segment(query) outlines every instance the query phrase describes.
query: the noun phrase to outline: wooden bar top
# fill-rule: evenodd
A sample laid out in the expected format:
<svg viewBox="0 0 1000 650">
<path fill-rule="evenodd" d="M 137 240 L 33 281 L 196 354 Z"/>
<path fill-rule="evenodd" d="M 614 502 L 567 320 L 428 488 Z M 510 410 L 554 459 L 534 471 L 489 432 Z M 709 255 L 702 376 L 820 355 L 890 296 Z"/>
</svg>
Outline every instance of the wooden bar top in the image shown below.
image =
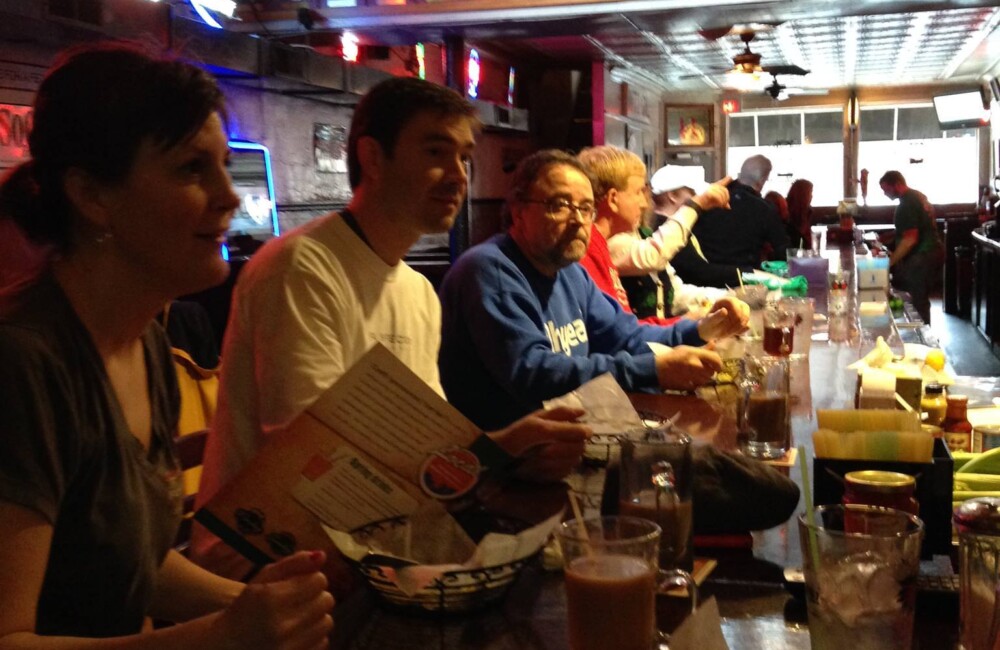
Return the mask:
<svg viewBox="0 0 1000 650">
<path fill-rule="evenodd" d="M 422 649 L 567 650 L 565 594 L 562 575 L 534 566 L 526 570 L 502 604 L 476 614 L 438 618 L 432 616 L 394 613 L 380 606 L 368 592 L 338 604 L 332 644 L 334 648 Z M 795 517 L 774 529 L 753 534 L 753 548 L 733 549 L 695 549 L 699 557 L 710 555 L 719 562 L 700 590 L 701 599 L 714 596 L 719 603 L 725 637 L 732 650 L 807 650 L 810 646 L 804 601 L 791 597 L 782 584 L 783 568 L 802 566 Z M 794 443 L 804 447 L 811 466 L 812 450 L 811 439 L 817 408 L 848 408 L 853 401 L 855 373 L 845 367 L 858 358 L 859 341 L 836 343 L 814 340 L 809 357 L 793 364 L 793 391 L 795 395 L 792 422 Z M 699 389 L 698 395 L 631 395 L 637 410 L 668 419 L 679 412 L 678 425 L 689 432 L 697 444 L 712 444 L 726 450 L 737 447 L 736 427 L 724 386 Z M 941 650 L 957 648 L 958 624 L 958 597 L 934 601 L 918 598 L 914 647 Z M 802 475 L 797 465 L 789 469 L 791 478 L 801 485 Z"/>
</svg>

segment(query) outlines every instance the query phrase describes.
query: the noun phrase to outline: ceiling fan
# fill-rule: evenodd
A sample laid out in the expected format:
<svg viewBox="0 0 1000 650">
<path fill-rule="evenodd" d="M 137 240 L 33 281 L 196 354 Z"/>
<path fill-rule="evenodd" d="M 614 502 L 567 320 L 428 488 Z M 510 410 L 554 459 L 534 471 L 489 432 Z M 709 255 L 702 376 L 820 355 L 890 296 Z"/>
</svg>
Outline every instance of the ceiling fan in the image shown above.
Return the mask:
<svg viewBox="0 0 1000 650">
<path fill-rule="evenodd" d="M 774 75 L 780 74 L 805 75 L 811 72 L 797 65 L 782 65 L 764 66 L 760 65 L 761 55 L 750 50 L 750 42 L 755 38 L 755 31 L 744 31 L 739 34 L 740 38 L 744 45 L 744 50 L 732 58 L 734 66 L 730 72 L 749 74 L 770 73 Z"/>
<path fill-rule="evenodd" d="M 764 94 L 769 96 L 773 99 L 779 101 L 786 99 L 792 95 L 825 95 L 829 93 L 826 89 L 809 89 L 792 87 L 788 87 L 780 83 L 777 78 L 777 73 L 772 73 L 772 83 L 763 90 Z"/>
<path fill-rule="evenodd" d="M 708 40 L 716 40 L 728 35 L 738 35 L 743 44 L 743 50 L 733 57 L 733 67 L 708 71 L 697 74 L 680 75 L 680 79 L 700 77 L 706 75 L 727 75 L 726 85 L 741 91 L 762 90 L 758 83 L 761 73 L 789 75 L 805 75 L 811 72 L 797 65 L 761 65 L 761 55 L 751 50 L 750 44 L 756 36 L 757 31 L 743 26 L 732 26 L 711 30 L 703 30 L 698 33 Z M 774 25 L 761 24 L 756 26 L 765 29 L 771 29 Z"/>
</svg>

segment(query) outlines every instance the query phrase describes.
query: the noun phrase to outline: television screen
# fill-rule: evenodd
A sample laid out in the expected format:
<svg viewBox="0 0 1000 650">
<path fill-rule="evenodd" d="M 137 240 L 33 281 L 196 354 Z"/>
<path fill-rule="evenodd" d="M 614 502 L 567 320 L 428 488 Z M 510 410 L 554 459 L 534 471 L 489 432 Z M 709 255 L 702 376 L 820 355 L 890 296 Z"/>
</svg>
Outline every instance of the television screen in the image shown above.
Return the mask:
<svg viewBox="0 0 1000 650">
<path fill-rule="evenodd" d="M 969 128 L 984 126 L 989 124 L 990 115 L 989 110 L 984 108 L 982 96 L 978 89 L 966 92 L 937 96 L 933 98 L 934 105 L 939 125 L 943 130 Z"/>
<path fill-rule="evenodd" d="M 276 203 L 274 196 L 269 151 L 264 145 L 248 142 L 230 141 L 230 175 L 235 190 L 241 200 L 231 222 L 228 234 L 228 246 L 231 254 L 248 255 L 266 240 L 278 235 L 279 231 Z"/>
</svg>

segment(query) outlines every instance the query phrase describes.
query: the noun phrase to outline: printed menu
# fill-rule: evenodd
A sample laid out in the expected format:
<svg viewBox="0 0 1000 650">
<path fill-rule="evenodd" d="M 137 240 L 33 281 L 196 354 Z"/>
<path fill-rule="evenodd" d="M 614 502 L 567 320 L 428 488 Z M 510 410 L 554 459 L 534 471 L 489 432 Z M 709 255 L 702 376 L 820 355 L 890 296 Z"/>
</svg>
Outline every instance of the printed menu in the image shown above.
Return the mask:
<svg viewBox="0 0 1000 650">
<path fill-rule="evenodd" d="M 378 343 L 282 433 L 275 434 L 243 470 L 195 515 L 195 519 L 257 565 L 301 549 L 334 549 L 321 524 L 345 532 L 373 522 L 411 514 L 429 500 L 449 501 L 465 495 L 474 488 L 482 471 L 502 469 L 511 458 L 384 347 Z"/>
</svg>

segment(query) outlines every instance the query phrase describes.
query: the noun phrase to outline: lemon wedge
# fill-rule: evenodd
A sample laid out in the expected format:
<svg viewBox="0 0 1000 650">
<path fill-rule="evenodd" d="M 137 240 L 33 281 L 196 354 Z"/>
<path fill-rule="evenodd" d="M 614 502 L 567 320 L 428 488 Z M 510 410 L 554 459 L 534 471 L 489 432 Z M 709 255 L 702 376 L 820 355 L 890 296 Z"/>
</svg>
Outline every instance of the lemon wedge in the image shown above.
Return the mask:
<svg viewBox="0 0 1000 650">
<path fill-rule="evenodd" d="M 925 360 L 926 365 L 937 371 L 941 371 L 945 368 L 946 359 L 945 355 L 941 349 L 933 349 L 927 352 Z"/>
</svg>

